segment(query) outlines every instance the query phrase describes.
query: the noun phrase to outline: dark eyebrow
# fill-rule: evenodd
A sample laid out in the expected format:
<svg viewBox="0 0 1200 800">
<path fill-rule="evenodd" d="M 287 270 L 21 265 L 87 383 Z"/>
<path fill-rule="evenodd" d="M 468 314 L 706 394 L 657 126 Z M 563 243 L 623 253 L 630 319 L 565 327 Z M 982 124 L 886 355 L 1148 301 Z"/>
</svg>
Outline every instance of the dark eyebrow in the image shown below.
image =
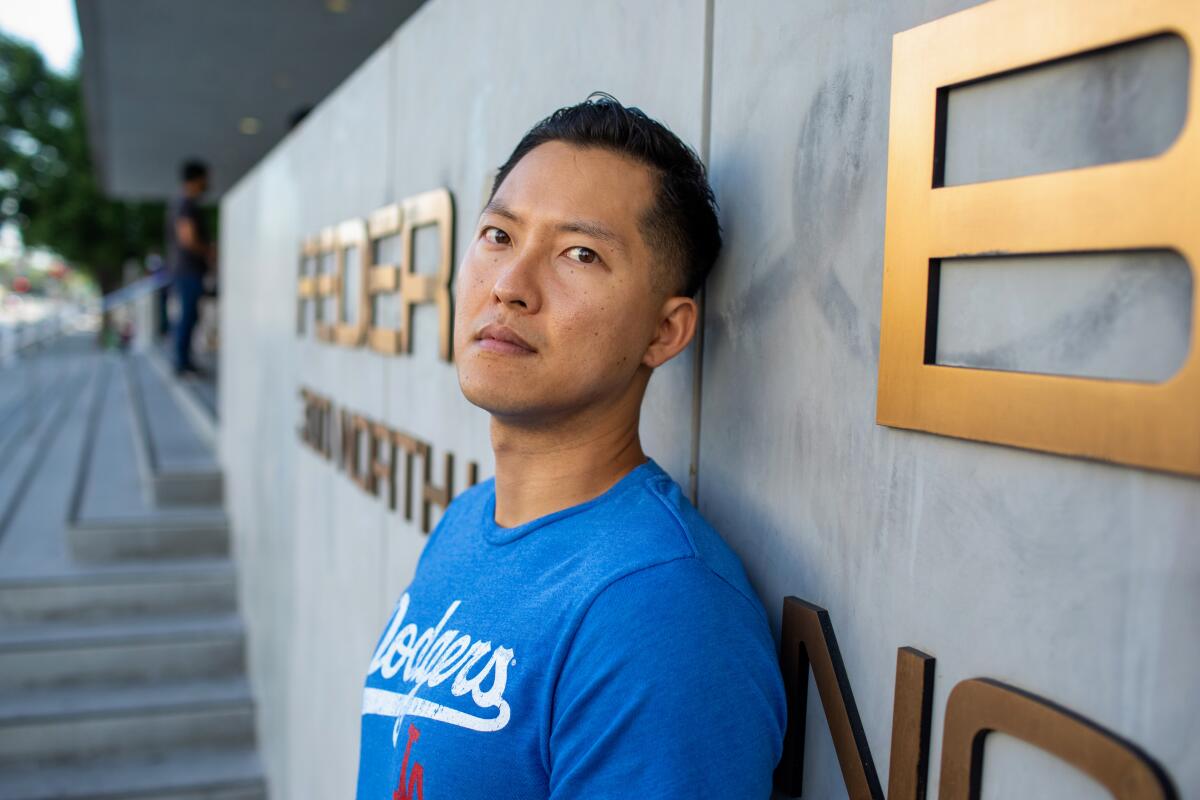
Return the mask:
<svg viewBox="0 0 1200 800">
<path fill-rule="evenodd" d="M 520 217 L 500 200 L 493 198 L 483 209 L 484 214 L 490 213 L 510 219 L 516 222 L 520 222 Z"/>
<path fill-rule="evenodd" d="M 582 234 L 605 242 L 614 248 L 623 252 L 627 252 L 624 242 L 619 236 L 606 227 L 596 222 L 581 220 L 574 220 L 559 224 L 556 229 L 563 232 Z"/>
</svg>

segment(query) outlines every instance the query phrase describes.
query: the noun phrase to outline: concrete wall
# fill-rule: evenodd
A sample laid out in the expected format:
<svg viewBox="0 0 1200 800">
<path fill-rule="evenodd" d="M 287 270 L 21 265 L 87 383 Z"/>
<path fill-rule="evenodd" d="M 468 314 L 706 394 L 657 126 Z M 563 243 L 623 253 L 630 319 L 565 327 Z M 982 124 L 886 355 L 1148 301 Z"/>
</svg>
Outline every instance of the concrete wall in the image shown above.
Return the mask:
<svg viewBox="0 0 1200 800">
<path fill-rule="evenodd" d="M 516 16 L 477 0 L 432 0 L 231 192 L 222 202 L 221 437 L 263 749 L 276 797 L 347 797 L 355 774 L 362 670 L 388 611 L 410 577 L 425 536 L 298 443 L 298 387 L 304 385 L 491 470 L 486 416 L 460 398 L 452 365 L 437 361 L 434 308 L 416 309 L 413 355 L 387 357 L 325 344 L 295 333 L 296 260 L 302 238 L 420 191 L 447 186 L 457 204 L 457 258 L 466 246 L 490 174 L 533 120 L 598 88 L 641 106 L 707 154 L 727 236 L 727 250 L 708 286 L 699 420 L 692 420 L 694 349 L 654 377 L 642 425 L 647 448 L 685 487 L 697 467 L 700 507 L 741 555 L 777 629 L 782 597 L 796 594 L 830 609 L 881 777 L 886 777 L 896 647 L 910 644 L 938 657 L 930 791 L 936 789 L 942 713 L 948 690 L 962 678 L 988 675 L 1053 699 L 1136 741 L 1164 764 L 1186 796 L 1200 786 L 1200 736 L 1194 736 L 1200 662 L 1200 550 L 1193 545 L 1200 517 L 1200 482 L 1160 474 L 878 427 L 874 423 L 883 245 L 891 34 L 972 5 L 968 0 L 703 2 L 526 2 Z M 997 737 L 988 744 L 985 797 L 1102 797 L 1080 774 L 1012 740 Z M 1114 370 L 1124 369 L 1137 342 L 1190 329 L 1191 309 L 1178 302 L 1178 269 L 1141 284 L 1154 315 L 1124 317 Z M 1123 274 L 1114 267 L 1089 294 L 1073 295 L 1069 269 L 1050 282 L 1065 291 L 1042 309 L 1044 319 L 1102 326 L 1080 338 L 1104 348 L 1104 315 L 1085 313 Z M 844 792 L 820 704 L 809 706 L 806 797 L 838 797 Z M 1049 363 L 1061 371 L 1107 356 L 1084 350 L 1043 359 L 1049 339 L 1018 336 L 1014 364 Z M 1074 93 L 1104 103 L 1126 85 L 1084 76 Z M 957 302 L 987 304 L 990 289 L 965 283 L 955 287 Z M 986 331 L 971 330 L 967 314 L 961 339 L 986 350 Z M 1135 320 L 1165 316 L 1167 333 L 1142 330 Z M 1058 122 L 1067 130 L 1089 112 L 1085 103 Z M 1144 135 L 1162 138 L 1169 112 Z M 695 425 L 699 434 L 699 463 L 690 464 Z"/>
</svg>

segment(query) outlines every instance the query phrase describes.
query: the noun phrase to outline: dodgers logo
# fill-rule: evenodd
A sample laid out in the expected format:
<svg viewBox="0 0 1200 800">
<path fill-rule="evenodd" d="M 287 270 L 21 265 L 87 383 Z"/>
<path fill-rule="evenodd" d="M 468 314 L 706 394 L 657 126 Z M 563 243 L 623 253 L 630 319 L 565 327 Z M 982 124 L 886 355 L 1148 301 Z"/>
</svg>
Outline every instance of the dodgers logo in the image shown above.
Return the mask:
<svg viewBox="0 0 1200 800">
<path fill-rule="evenodd" d="M 404 623 L 411 598 L 405 593 L 370 663 L 368 679 L 377 672 L 385 681 L 399 676 L 407 691 L 399 692 L 368 686 L 364 691 L 362 713 L 394 717 L 393 746 L 397 743 L 402 720 L 407 716 L 426 718 L 481 732 L 493 732 L 505 728 L 510 718 L 510 708 L 503 696 L 506 687 L 508 667 L 516 660 L 512 649 L 476 639 L 455 629 L 444 630 L 462 601 L 452 602 L 436 625 L 421 631 L 416 623 Z M 475 709 L 466 711 L 416 695 L 423 689 L 434 689 L 452 678 L 450 694 L 453 698 L 469 695 Z"/>
</svg>

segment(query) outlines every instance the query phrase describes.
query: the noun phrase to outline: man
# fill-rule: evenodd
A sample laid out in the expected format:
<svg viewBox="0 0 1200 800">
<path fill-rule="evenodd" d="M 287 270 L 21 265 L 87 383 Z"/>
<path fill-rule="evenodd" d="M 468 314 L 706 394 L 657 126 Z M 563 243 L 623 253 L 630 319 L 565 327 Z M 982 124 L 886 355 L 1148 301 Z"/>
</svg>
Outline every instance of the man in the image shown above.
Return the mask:
<svg viewBox="0 0 1200 800">
<path fill-rule="evenodd" d="M 201 161 L 189 160 L 182 165 L 182 194 L 168 206 L 166 239 L 168 243 L 168 260 L 180 308 L 180 315 L 175 328 L 175 368 L 177 376 L 197 372 L 191 357 L 191 341 L 198 319 L 198 304 L 203 292 L 203 280 L 213 256 L 213 250 L 200 204 L 201 199 L 208 187 L 208 166 Z"/>
<path fill-rule="evenodd" d="M 604 94 L 556 112 L 527 133 L 500 171 L 456 278 L 455 352 L 460 385 L 467 399 L 490 412 L 496 475 L 455 499 L 428 540 L 412 582 L 393 612 L 370 663 L 364 694 L 357 798 L 434 799 L 765 798 L 782 748 L 786 703 L 766 616 L 736 557 L 657 464 L 642 453 L 637 432 L 640 406 L 651 372 L 686 348 L 697 326 L 696 292 L 720 250 L 720 234 L 711 191 L 696 155 L 663 126 Z"/>
</svg>

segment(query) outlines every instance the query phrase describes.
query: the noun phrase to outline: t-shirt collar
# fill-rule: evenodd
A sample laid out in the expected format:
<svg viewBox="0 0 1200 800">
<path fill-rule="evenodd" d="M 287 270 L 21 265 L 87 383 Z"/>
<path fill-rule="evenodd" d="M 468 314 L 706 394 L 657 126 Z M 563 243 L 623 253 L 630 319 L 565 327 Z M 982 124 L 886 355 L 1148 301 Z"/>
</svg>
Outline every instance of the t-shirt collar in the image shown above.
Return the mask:
<svg viewBox="0 0 1200 800">
<path fill-rule="evenodd" d="M 651 458 L 647 457 L 645 461 L 629 472 L 603 493 L 589 500 L 551 513 L 514 527 L 505 527 L 495 523 L 495 493 L 494 484 L 482 510 L 483 518 L 482 522 L 484 538 L 492 544 L 503 545 L 513 542 L 544 526 L 565 518 L 584 512 L 595 506 L 612 500 L 656 475 L 665 474 L 659 465 Z"/>
</svg>

